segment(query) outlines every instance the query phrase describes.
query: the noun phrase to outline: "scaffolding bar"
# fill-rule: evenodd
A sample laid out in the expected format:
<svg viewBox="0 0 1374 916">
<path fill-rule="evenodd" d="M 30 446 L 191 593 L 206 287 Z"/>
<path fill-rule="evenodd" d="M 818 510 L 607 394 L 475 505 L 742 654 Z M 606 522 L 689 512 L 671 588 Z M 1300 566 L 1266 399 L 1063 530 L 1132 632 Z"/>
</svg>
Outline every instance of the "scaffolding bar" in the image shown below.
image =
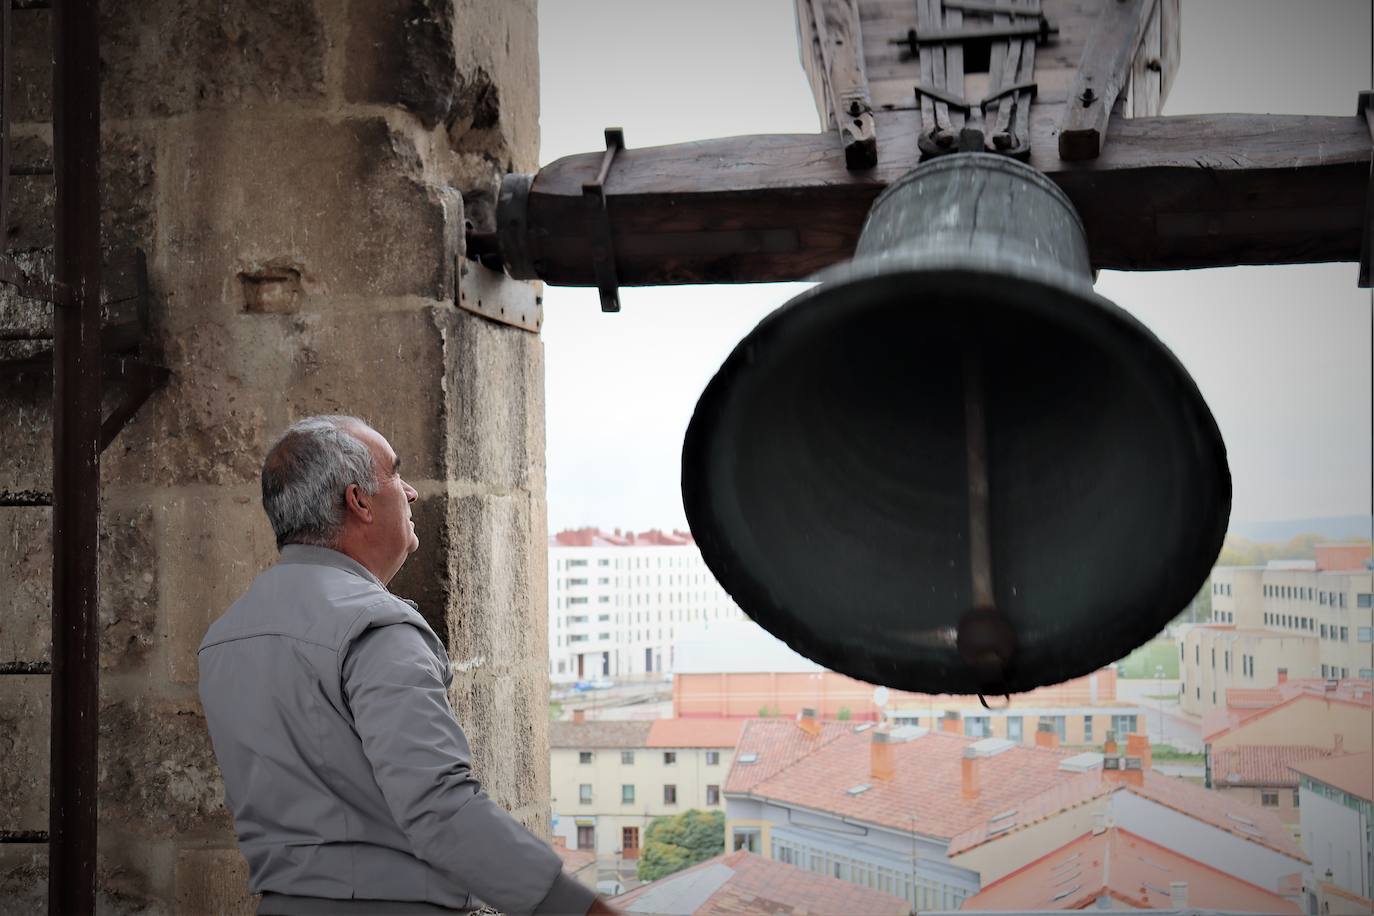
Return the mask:
<svg viewBox="0 0 1374 916">
<path fill-rule="evenodd" d="M 54 65 L 55 275 L 70 292 L 70 307 L 54 309 L 54 457 L 51 754 L 48 907 L 50 914 L 95 912 L 98 716 L 97 541 L 101 396 L 99 195 L 99 21 L 97 0 L 66 0 L 51 7 Z"/>
</svg>

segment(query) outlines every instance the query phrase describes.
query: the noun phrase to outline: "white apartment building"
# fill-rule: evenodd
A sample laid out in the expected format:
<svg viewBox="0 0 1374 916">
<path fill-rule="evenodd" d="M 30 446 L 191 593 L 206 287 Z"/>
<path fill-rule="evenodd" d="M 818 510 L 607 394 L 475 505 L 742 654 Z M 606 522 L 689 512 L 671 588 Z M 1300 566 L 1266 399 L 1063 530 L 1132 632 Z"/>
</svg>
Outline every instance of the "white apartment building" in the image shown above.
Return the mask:
<svg viewBox="0 0 1374 916">
<path fill-rule="evenodd" d="M 1275 687 L 1283 678 L 1374 678 L 1374 572 L 1369 567 L 1370 545 L 1317 544 L 1315 560 L 1273 561 L 1263 567 L 1215 567 L 1211 579 L 1212 622 L 1190 628 L 1180 640 L 1180 702 L 1185 711 L 1201 715 L 1226 705 L 1226 689 Z"/>
<path fill-rule="evenodd" d="M 679 625 L 742 618 L 742 613 L 711 575 L 689 533 L 652 531 L 637 533 L 585 528 L 550 536 L 548 554 L 550 679 L 555 684 L 602 678 L 629 678 L 665 674 L 673 671 L 673 644 Z"/>
</svg>

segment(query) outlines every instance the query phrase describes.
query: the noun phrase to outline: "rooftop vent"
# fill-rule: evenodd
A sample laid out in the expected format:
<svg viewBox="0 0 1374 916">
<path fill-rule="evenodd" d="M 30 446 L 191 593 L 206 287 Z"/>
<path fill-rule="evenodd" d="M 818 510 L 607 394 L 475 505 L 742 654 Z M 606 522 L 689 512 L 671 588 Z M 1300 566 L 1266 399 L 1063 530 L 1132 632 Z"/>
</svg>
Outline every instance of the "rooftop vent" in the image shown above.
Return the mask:
<svg viewBox="0 0 1374 916">
<path fill-rule="evenodd" d="M 736 759 L 736 762 L 742 764 L 752 764 L 758 761 L 758 754 L 753 752 L 748 752 L 739 755 Z"/>
<path fill-rule="evenodd" d="M 853 729 L 854 733 L 860 733 L 872 728 L 875 727 L 875 723 L 870 722 L 866 722 L 855 725 Z"/>
<path fill-rule="evenodd" d="M 972 751 L 974 756 L 981 757 L 988 757 L 997 755 L 1016 746 L 1016 742 L 1002 738 L 991 737 L 979 740 L 970 745 L 966 750 Z"/>
<path fill-rule="evenodd" d="M 1059 767 L 1060 771 L 1083 772 L 1103 768 L 1104 754 L 1095 752 L 1085 752 L 1061 760 Z"/>
<path fill-rule="evenodd" d="M 908 725 L 893 729 L 889 734 L 889 741 L 892 743 L 898 743 L 910 741 L 925 736 L 929 730 L 923 727 Z"/>
<path fill-rule="evenodd" d="M 858 784 L 847 789 L 845 794 L 852 796 L 857 796 L 867 791 L 871 788 L 871 784 Z"/>
</svg>

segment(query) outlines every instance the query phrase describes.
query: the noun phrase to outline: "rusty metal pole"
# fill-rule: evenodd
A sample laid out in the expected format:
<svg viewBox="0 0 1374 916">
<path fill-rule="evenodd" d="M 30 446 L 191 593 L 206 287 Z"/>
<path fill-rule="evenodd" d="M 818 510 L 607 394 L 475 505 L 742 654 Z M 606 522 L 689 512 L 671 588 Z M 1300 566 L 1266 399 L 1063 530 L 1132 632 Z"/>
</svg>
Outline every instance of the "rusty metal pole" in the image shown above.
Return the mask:
<svg viewBox="0 0 1374 916">
<path fill-rule="evenodd" d="M 101 423 L 99 117 L 99 69 L 98 8 L 96 0 L 59 0 L 52 7 L 54 65 L 55 275 L 71 294 L 54 308 L 54 426 L 53 571 L 49 913 L 94 913 L 96 864 L 99 641 L 97 619 L 97 536 L 99 497 L 99 443 Z"/>
</svg>

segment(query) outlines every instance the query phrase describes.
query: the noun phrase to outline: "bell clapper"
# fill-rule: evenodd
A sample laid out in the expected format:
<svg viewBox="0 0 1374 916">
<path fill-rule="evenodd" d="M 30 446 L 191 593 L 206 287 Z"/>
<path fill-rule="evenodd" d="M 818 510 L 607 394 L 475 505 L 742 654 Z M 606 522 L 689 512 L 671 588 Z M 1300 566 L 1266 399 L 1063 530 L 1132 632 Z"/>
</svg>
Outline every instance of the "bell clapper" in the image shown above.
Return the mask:
<svg viewBox="0 0 1374 916">
<path fill-rule="evenodd" d="M 971 343 L 965 349 L 963 356 L 963 381 L 968 482 L 969 528 L 972 607 L 961 616 L 957 631 L 957 649 L 967 664 L 977 672 L 980 680 L 991 691 L 1003 682 L 1016 648 L 1015 632 L 1003 614 L 996 608 L 992 582 L 989 518 L 989 489 L 987 471 L 985 403 L 981 359 Z"/>
</svg>

